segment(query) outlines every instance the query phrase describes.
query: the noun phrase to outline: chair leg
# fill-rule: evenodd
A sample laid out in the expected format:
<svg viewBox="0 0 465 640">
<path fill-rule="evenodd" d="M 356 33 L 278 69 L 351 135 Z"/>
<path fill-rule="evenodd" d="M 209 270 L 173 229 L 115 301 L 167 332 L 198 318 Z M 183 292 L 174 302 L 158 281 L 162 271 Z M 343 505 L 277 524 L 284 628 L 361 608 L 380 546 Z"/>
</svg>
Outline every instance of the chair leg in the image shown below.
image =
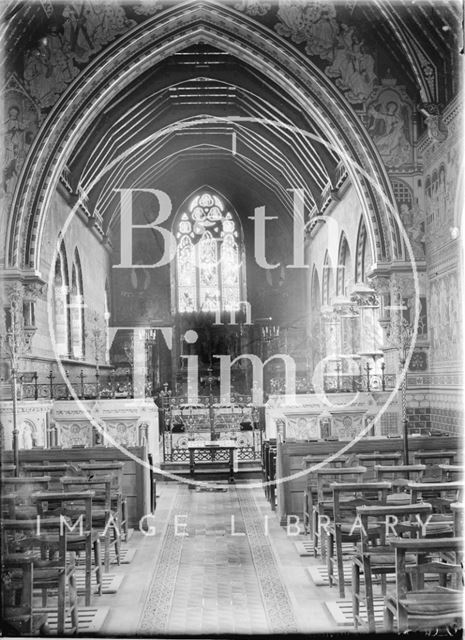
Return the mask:
<svg viewBox="0 0 465 640">
<path fill-rule="evenodd" d="M 120 557 L 121 543 L 121 534 L 120 530 L 117 525 L 113 528 L 114 540 L 115 551 L 117 563 L 118 567 L 119 566 L 121 561 Z"/>
<path fill-rule="evenodd" d="M 320 527 L 319 534 L 319 544 L 322 562 L 325 563 L 326 561 L 326 539 L 327 537 L 326 528 L 322 527 Z"/>
<path fill-rule="evenodd" d="M 338 576 L 338 580 L 339 594 L 341 598 L 345 598 L 345 591 L 344 568 L 343 564 L 342 543 L 342 537 L 340 532 L 336 530 L 336 556 Z"/>
<path fill-rule="evenodd" d="M 85 558 L 85 606 L 91 606 L 92 579 L 92 543 L 89 535 L 86 541 Z"/>
<path fill-rule="evenodd" d="M 317 557 L 318 553 L 318 514 L 316 510 L 317 509 L 313 509 L 312 514 L 312 530 L 313 538 L 314 556 Z"/>
<path fill-rule="evenodd" d="M 387 581 L 386 574 L 381 574 L 381 592 L 383 596 L 385 596 L 387 591 Z"/>
<path fill-rule="evenodd" d="M 57 636 L 59 637 L 64 635 L 65 627 L 65 613 L 66 601 L 65 597 L 66 583 L 66 575 L 65 570 L 62 570 L 59 576 L 57 604 Z"/>
<path fill-rule="evenodd" d="M 372 581 L 371 566 L 370 562 L 368 558 L 364 557 L 363 560 L 363 566 L 365 585 L 365 597 L 367 614 L 368 622 L 368 629 L 369 633 L 375 633 L 376 630 L 374 612 L 373 589 Z"/>
<path fill-rule="evenodd" d="M 71 572 L 68 579 L 69 585 L 69 595 L 71 614 L 71 620 L 74 634 L 78 635 L 79 627 L 78 616 L 77 593 L 76 581 L 74 572 Z"/>
<path fill-rule="evenodd" d="M 352 575 L 353 595 L 352 599 L 353 609 L 353 613 L 354 625 L 356 631 L 359 625 L 360 598 L 360 570 L 359 566 L 357 562 L 353 561 L 352 568 Z"/>
<path fill-rule="evenodd" d="M 101 558 L 101 554 L 100 539 L 97 537 L 94 541 L 94 557 L 96 576 L 97 587 L 98 591 L 98 595 L 102 595 L 102 577 Z"/>
<path fill-rule="evenodd" d="M 386 604 L 385 606 L 384 613 L 384 631 L 389 632 L 395 631 L 394 630 L 394 615 L 392 610 L 390 606 Z"/>
<path fill-rule="evenodd" d="M 126 500 L 123 500 L 122 505 L 122 521 L 124 533 L 124 541 L 127 542 L 128 540 L 128 534 L 129 528 L 128 523 L 127 504 Z"/>
<path fill-rule="evenodd" d="M 327 536 L 327 549 L 326 553 L 327 561 L 327 569 L 328 575 L 329 587 L 332 587 L 334 583 L 333 580 L 333 574 L 334 552 L 334 535 L 333 531 L 330 531 Z"/>
<path fill-rule="evenodd" d="M 109 573 L 110 561 L 110 532 L 108 526 L 107 528 L 107 532 L 105 533 L 104 540 L 104 563 L 105 573 Z"/>
</svg>

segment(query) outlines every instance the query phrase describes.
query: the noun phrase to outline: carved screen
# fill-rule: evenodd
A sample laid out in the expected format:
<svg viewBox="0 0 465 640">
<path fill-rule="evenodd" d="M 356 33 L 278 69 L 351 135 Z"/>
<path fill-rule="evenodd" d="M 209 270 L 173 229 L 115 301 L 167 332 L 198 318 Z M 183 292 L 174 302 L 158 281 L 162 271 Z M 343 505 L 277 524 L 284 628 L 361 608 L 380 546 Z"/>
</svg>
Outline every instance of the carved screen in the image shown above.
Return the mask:
<svg viewBox="0 0 465 640">
<path fill-rule="evenodd" d="M 232 214 L 227 209 L 221 198 L 213 193 L 203 192 L 193 198 L 186 210 L 182 213 L 176 229 L 177 247 L 177 310 L 182 313 L 197 312 L 238 311 L 241 297 L 240 290 L 241 276 L 240 243 L 238 227 Z"/>
</svg>

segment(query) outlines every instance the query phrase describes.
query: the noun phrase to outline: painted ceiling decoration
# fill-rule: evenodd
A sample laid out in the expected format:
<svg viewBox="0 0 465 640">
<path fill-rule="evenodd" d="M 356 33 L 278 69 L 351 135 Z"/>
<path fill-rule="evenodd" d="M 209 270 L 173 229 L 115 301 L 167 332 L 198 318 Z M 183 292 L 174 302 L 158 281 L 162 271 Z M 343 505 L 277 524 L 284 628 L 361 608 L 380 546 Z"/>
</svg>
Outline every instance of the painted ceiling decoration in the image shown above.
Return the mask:
<svg viewBox="0 0 465 640">
<path fill-rule="evenodd" d="M 450 53 L 456 46 L 460 13 L 452 2 L 444 5 L 426 1 L 416 8 L 410 0 L 377 2 L 311 2 L 307 0 L 235 0 L 208 3 L 207 12 L 218 12 L 226 6 L 230 16 L 246 16 L 252 31 L 259 27 L 304 56 L 323 73 L 359 117 L 389 172 L 413 171 L 419 162 L 415 144 L 425 125 L 433 139 L 442 140 L 448 133 L 441 120 L 442 105 L 455 92 Z M 6 107 L 6 148 L 0 197 L 9 203 L 32 145 L 62 95 L 81 85 L 106 50 L 115 52 L 130 35 L 154 19 L 162 19 L 182 3 L 142 0 L 126 3 L 118 0 L 61 2 L 43 1 L 39 3 L 12 3 L 3 8 L 4 35 L 8 76 L 1 93 Z M 279 86 L 273 87 L 270 75 L 251 79 L 261 88 L 254 92 L 250 86 L 225 82 L 220 70 L 239 61 L 222 50 L 190 49 L 187 42 L 185 50 L 178 50 L 172 61 L 187 68 L 192 77 L 161 87 L 159 75 L 149 79 L 160 90 L 144 96 L 142 76 L 128 94 L 134 95 L 127 118 L 107 109 L 91 128 L 83 130 L 81 142 L 73 149 L 65 173 L 73 190 L 90 199 L 96 215 L 107 213 L 111 223 L 111 199 L 105 185 L 92 195 L 93 167 L 108 158 L 109 151 L 140 140 L 132 133 L 139 115 L 148 132 L 167 114 L 196 103 L 197 114 L 213 113 L 226 104 L 237 115 L 252 118 L 277 118 L 275 94 L 279 94 Z M 271 183 L 282 174 L 282 202 L 291 202 L 286 185 L 310 185 L 309 211 L 323 212 L 344 174 L 339 157 L 324 145 L 304 139 L 291 140 L 284 132 L 268 129 L 263 133 L 246 124 L 226 127 L 213 124 L 204 130 L 209 142 L 198 143 L 190 131 L 179 133 L 179 148 L 151 163 L 149 147 L 140 144 L 132 157 L 114 167 L 106 182 L 116 175 L 128 179 L 139 170 L 141 179 L 155 179 L 178 162 L 177 154 L 219 155 L 233 132 L 245 152 L 235 160 L 264 183 Z M 318 135 L 322 134 L 308 117 L 301 125 Z M 279 117 L 294 123 L 295 114 L 290 110 Z M 192 69 L 203 66 L 208 72 L 192 74 Z M 185 12 L 196 2 L 184 2 Z M 157 141 L 160 154 L 166 141 Z M 85 151 L 91 139 L 92 154 Z"/>
</svg>

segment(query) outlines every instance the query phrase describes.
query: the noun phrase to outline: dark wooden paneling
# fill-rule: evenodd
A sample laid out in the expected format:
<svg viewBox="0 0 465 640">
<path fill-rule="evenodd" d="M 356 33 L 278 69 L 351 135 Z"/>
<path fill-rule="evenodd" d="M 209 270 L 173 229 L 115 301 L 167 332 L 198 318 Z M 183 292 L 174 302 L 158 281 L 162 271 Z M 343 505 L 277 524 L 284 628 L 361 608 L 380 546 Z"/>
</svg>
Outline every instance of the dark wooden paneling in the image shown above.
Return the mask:
<svg viewBox="0 0 465 640">
<path fill-rule="evenodd" d="M 99 462 L 124 461 L 123 476 L 123 489 L 127 498 L 130 525 L 138 528 L 140 518 L 150 512 L 149 471 L 145 466 L 131 459 L 123 452 L 116 448 L 106 447 L 92 447 L 94 448 L 50 449 L 33 449 L 20 451 L 20 465 L 27 463 L 40 463 L 45 461 L 54 462 L 65 462 L 75 464 L 92 461 Z M 135 456 L 143 461 L 147 461 L 147 453 L 145 447 L 132 447 L 127 449 Z M 2 454 L 2 461 L 6 463 L 12 462 L 13 456 L 11 451 L 7 451 Z"/>
<path fill-rule="evenodd" d="M 303 458 L 308 455 L 328 455 L 340 451 L 348 442 L 328 441 L 309 442 L 298 441 L 279 443 L 277 454 L 277 478 L 286 478 L 303 470 Z M 289 480 L 278 486 L 278 505 L 277 510 L 281 523 L 285 522 L 287 515 L 302 515 L 303 493 L 306 483 L 306 476 Z M 462 439 L 455 436 L 438 436 L 436 437 L 412 437 L 409 441 L 410 456 L 413 462 L 413 452 L 420 450 L 453 450 L 462 451 Z M 357 442 L 347 451 L 347 455 L 362 453 L 402 451 L 403 441 L 399 438 L 364 438 Z"/>
</svg>

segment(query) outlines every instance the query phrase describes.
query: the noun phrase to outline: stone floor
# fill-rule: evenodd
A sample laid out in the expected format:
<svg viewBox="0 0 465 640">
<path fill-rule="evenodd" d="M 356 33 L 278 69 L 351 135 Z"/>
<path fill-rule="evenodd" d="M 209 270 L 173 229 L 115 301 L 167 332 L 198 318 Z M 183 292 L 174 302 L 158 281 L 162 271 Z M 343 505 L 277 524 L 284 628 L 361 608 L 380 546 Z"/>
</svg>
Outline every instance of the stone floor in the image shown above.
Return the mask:
<svg viewBox="0 0 465 640">
<path fill-rule="evenodd" d="M 160 483 L 157 488 L 160 495 L 155 516 L 149 523 L 152 527 L 152 537 L 136 530 L 127 545 L 138 550 L 131 563 L 112 568 L 112 573 L 124 573 L 124 579 L 117 593 L 99 596 L 96 603 L 111 608 L 100 634 L 105 636 L 140 635 L 157 636 L 196 634 L 203 635 L 235 633 L 246 634 L 263 634 L 292 632 L 321 633 L 339 630 L 323 603 L 338 600 L 337 590 L 322 586 L 315 586 L 305 568 L 320 564 L 313 557 L 300 557 L 293 543 L 304 536 L 287 535 L 286 529 L 280 526 L 261 489 L 239 489 L 225 484 L 225 491 L 196 491 L 175 483 Z"/>
</svg>

